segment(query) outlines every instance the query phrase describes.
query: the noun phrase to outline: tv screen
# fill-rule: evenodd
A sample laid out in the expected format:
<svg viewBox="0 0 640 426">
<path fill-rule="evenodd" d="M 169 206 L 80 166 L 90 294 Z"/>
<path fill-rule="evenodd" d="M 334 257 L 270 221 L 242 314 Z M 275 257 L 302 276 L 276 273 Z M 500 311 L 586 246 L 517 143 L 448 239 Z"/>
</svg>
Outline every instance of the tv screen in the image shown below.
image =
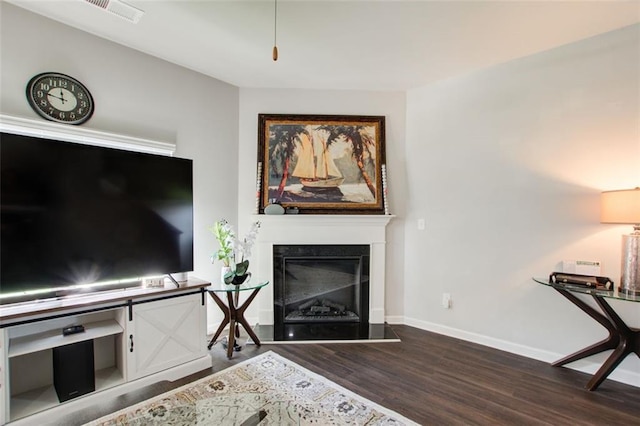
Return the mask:
<svg viewBox="0 0 640 426">
<path fill-rule="evenodd" d="M 189 271 L 193 270 L 193 211 L 192 160 L 183 159 L 0 132 L 0 293 L 5 294 Z"/>
</svg>

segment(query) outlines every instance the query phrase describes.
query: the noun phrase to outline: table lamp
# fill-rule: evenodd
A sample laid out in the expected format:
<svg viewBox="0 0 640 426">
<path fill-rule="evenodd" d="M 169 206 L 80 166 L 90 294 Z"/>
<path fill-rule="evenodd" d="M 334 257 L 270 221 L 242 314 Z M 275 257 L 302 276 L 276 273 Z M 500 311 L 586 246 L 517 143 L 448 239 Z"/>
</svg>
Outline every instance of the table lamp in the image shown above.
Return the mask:
<svg viewBox="0 0 640 426">
<path fill-rule="evenodd" d="M 601 193 L 601 223 L 620 224 L 630 224 L 634 226 L 634 231 L 630 234 L 622 236 L 622 244 L 621 277 L 619 287 L 619 291 L 631 295 L 640 295 L 640 186 L 634 189 L 607 191 Z"/>
</svg>

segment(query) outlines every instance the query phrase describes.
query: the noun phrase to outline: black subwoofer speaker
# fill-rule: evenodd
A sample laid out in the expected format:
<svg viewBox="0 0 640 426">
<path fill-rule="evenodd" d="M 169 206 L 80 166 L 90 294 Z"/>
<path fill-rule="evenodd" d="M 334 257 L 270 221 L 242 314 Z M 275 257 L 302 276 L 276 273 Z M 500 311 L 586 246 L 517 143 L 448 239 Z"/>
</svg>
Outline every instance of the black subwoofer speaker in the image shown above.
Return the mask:
<svg viewBox="0 0 640 426">
<path fill-rule="evenodd" d="M 87 340 L 67 345 L 53 348 L 53 364 L 54 386 L 60 402 L 66 401 L 91 392 L 95 391 L 94 349 L 93 344 L 93 340 Z"/>
</svg>

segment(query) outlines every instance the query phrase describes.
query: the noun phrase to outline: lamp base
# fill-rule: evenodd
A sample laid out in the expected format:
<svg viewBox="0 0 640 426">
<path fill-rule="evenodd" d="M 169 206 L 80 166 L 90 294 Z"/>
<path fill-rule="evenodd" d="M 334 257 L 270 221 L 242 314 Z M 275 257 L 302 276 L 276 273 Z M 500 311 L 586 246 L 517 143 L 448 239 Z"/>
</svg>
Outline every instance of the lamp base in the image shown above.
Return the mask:
<svg viewBox="0 0 640 426">
<path fill-rule="evenodd" d="M 635 232 L 629 235 L 623 235 L 622 242 L 621 283 L 620 281 L 619 292 L 626 294 L 636 296 L 640 295 L 640 233 Z"/>
</svg>

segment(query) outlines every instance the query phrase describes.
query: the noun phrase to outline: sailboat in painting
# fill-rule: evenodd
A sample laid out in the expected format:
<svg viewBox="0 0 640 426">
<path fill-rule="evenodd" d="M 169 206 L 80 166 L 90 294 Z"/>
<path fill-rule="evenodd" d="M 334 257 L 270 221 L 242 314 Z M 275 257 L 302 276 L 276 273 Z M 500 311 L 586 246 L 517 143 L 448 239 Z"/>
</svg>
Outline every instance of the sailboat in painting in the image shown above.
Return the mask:
<svg viewBox="0 0 640 426">
<path fill-rule="evenodd" d="M 299 178 L 301 183 L 305 187 L 318 189 L 335 188 L 341 185 L 344 181 L 342 174 L 338 169 L 327 149 L 326 139 L 306 133 L 302 133 L 297 136 L 300 143 L 297 164 L 291 175 Z"/>
</svg>

